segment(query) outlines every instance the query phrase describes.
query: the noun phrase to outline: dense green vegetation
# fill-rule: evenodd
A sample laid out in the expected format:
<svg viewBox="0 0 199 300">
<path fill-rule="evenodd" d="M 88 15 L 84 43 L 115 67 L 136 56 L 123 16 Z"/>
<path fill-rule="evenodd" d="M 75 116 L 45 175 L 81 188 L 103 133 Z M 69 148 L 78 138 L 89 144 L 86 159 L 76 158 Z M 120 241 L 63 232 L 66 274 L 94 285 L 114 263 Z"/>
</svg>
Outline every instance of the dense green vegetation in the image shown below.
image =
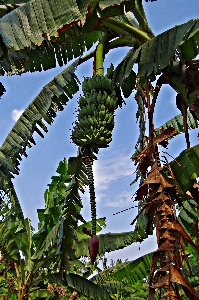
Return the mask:
<svg viewBox="0 0 199 300">
<path fill-rule="evenodd" d="M 199 145 L 190 148 L 189 130 L 198 127 L 199 88 L 198 62 L 196 58 L 198 54 L 199 20 L 195 19 L 155 36 L 148 23 L 141 0 L 70 0 L 43 0 L 19 1 L 5 0 L 0 2 L 0 72 L 2 76 L 50 69 L 56 67 L 56 61 L 60 66 L 69 63 L 66 69 L 49 82 L 29 105 L 18 120 L 6 138 L 0 149 L 0 299 L 103 299 L 199 299 L 198 282 L 199 271 L 198 264 L 199 247 L 198 222 L 199 188 L 197 181 L 199 174 Z M 112 132 L 114 125 L 114 112 L 124 104 L 124 97 L 128 98 L 133 91 L 138 108 L 135 119 L 139 121 L 140 130 L 135 153 L 131 156 L 136 166 L 136 181 L 141 181 L 135 197 L 139 204 L 134 230 L 127 232 L 99 234 L 106 223 L 104 218 L 99 218 L 96 210 L 94 176 L 92 166 L 101 148 L 106 148 L 112 140 Z M 26 148 L 35 144 L 34 132 L 45 138 L 46 124 L 51 124 L 58 114 L 77 93 L 81 84 L 83 94 L 79 99 L 77 118 L 72 131 L 71 139 L 78 147 L 77 156 L 61 160 L 57 169 L 57 175 L 53 177 L 44 195 L 45 207 L 37 210 L 39 221 L 37 233 L 33 232 L 30 220 L 24 217 L 13 183 L 13 177 L 19 174 L 20 161 L 26 156 Z M 118 261 L 107 267 L 105 253 L 126 247 L 137 241 L 141 242 L 153 233 L 155 227 L 158 247 L 154 253 L 150 253 L 133 261 Z M 179 109 L 179 114 L 158 128 L 155 127 L 154 118 L 158 96 L 163 84 L 168 84 L 177 92 L 176 105 Z M 181 154 L 170 162 L 160 160 L 160 146 L 166 147 L 170 139 L 184 132 L 187 148 L 182 150 Z M 118 65 L 111 64 L 108 70 L 104 70 L 103 62 L 106 55 L 114 48 L 129 46 L 129 51 Z M 86 186 L 89 186 L 92 221 L 87 222 L 80 212 L 84 204 L 80 197 Z M 89 59 L 93 59 L 93 76 L 80 83 L 75 70 Z M 0 88 L 1 96 L 6 91 L 1 83 Z M 95 45 L 95 50 L 87 53 Z M 180 214 L 176 216 L 176 207 Z M 100 260 L 103 265 L 102 269 L 99 265 Z M 148 124 L 149 131 L 145 132 Z"/>
</svg>

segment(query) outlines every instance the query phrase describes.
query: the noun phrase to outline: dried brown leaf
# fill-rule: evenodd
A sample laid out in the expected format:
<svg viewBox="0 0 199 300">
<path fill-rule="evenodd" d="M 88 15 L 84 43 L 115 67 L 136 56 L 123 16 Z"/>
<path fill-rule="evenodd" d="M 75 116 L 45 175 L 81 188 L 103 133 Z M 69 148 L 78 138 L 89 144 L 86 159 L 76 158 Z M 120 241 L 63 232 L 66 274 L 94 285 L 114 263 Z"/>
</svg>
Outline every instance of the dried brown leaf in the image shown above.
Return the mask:
<svg viewBox="0 0 199 300">
<path fill-rule="evenodd" d="M 164 202 L 159 208 L 158 211 L 166 212 L 164 213 L 166 214 L 173 214 L 173 211 L 171 207 Z M 163 196 L 161 195 L 165 201 L 166 200 L 169 199 L 167 195 L 163 195 Z M 160 199 L 162 198 L 158 197 L 153 200 L 162 200 Z"/>
<path fill-rule="evenodd" d="M 149 145 L 140 153 L 136 156 L 136 160 L 137 162 L 143 159 L 147 156 L 152 154 L 153 152 L 154 154 L 154 145 L 150 143 L 149 144 Z"/>
<path fill-rule="evenodd" d="M 170 282 L 170 278 L 169 274 L 167 274 L 156 283 L 152 285 L 152 288 L 168 288 L 168 286 Z"/>
<path fill-rule="evenodd" d="M 171 233 L 167 230 L 161 235 L 160 239 L 169 239 L 171 241 L 175 241 L 175 239 L 172 235 L 171 237 Z"/>
<path fill-rule="evenodd" d="M 156 168 L 152 168 L 150 172 L 144 182 L 143 185 L 146 184 L 159 183 L 163 189 L 166 188 L 171 188 L 174 186 L 168 182 L 160 172 L 160 169 Z"/>
<path fill-rule="evenodd" d="M 153 155 L 147 155 L 149 156 L 145 156 L 142 160 L 140 164 L 139 169 L 142 174 L 146 174 L 148 167 L 149 167 L 151 166 L 153 161 L 152 156 Z"/>
<path fill-rule="evenodd" d="M 146 184 L 160 184 L 161 182 L 160 175 L 161 177 L 161 175 L 158 169 L 152 169 L 145 180 L 143 184 L 143 185 Z"/>
<path fill-rule="evenodd" d="M 196 247 L 194 242 L 192 240 L 188 233 L 186 231 L 178 221 L 179 220 L 176 220 L 175 225 L 175 230 L 178 230 L 185 239 L 194 247 Z"/>
<path fill-rule="evenodd" d="M 162 244 L 161 244 L 155 252 L 155 253 L 162 252 L 169 252 L 173 246 L 171 244 L 169 240 L 167 240 Z"/>
<path fill-rule="evenodd" d="M 152 153 L 154 153 L 154 146 L 157 144 L 166 140 L 172 136 L 178 134 L 178 131 L 172 127 L 167 127 L 162 133 L 157 136 L 153 138 L 153 141 L 149 143 L 147 147 L 140 153 L 137 155 L 136 160 L 139 161 L 143 159 L 147 156 Z"/>
<path fill-rule="evenodd" d="M 177 229 L 175 227 L 175 223 L 173 222 L 168 221 L 166 222 L 162 225 L 161 229 L 165 229 L 169 230 L 173 229 L 171 230 Z"/>
<path fill-rule="evenodd" d="M 169 292 L 165 292 L 162 296 L 162 300 L 164 297 L 167 297 L 167 299 L 172 299 L 173 300 L 178 299 L 178 300 L 182 298 L 179 298 L 178 293 L 177 295 L 176 291 L 167 291 Z"/>
<path fill-rule="evenodd" d="M 138 195 L 135 197 L 135 201 L 142 200 L 143 200 L 143 197 L 146 197 L 148 193 L 148 186 L 143 184 L 139 187 L 139 188 L 136 193 Z"/>
<path fill-rule="evenodd" d="M 184 279 L 182 275 L 178 272 L 174 266 L 171 266 L 170 280 L 171 282 L 175 282 L 182 285 L 183 289 L 188 297 L 189 299 L 194 300 L 199 300 L 199 295 L 196 291 L 191 285 L 191 284 Z"/>
<path fill-rule="evenodd" d="M 165 265 L 159 270 L 159 272 L 163 272 L 170 271 L 171 267 L 171 264 L 169 263 Z"/>
<path fill-rule="evenodd" d="M 154 136 L 153 143 L 156 144 L 166 140 L 171 137 L 174 136 L 179 133 L 177 130 L 170 126 L 171 127 L 166 128 L 162 133 L 155 137 Z"/>
<path fill-rule="evenodd" d="M 169 273 L 168 273 L 156 283 L 152 285 L 152 288 L 168 288 L 171 283 L 177 283 L 181 285 L 186 288 L 186 290 L 191 296 L 192 297 L 188 299 L 192 299 L 197 300 L 199 299 L 199 295 L 191 285 L 190 283 L 185 280 L 181 274 L 173 265 L 169 265 L 169 269 L 168 266 L 168 264 L 161 269 L 161 271 L 169 271 Z"/>
<path fill-rule="evenodd" d="M 175 282 L 182 285 L 187 287 L 188 289 L 190 285 L 187 281 L 186 281 L 180 273 L 181 272 L 177 271 L 175 267 L 171 265 L 170 280 L 171 282 Z M 191 287 L 193 290 L 192 286 Z"/>
</svg>

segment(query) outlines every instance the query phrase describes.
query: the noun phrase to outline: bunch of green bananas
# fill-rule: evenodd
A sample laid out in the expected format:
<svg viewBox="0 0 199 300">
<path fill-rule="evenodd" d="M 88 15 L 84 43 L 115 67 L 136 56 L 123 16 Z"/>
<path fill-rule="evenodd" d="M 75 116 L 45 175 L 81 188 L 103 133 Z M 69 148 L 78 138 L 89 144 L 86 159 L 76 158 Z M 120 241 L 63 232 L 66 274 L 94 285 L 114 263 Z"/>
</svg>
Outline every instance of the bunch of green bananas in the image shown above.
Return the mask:
<svg viewBox="0 0 199 300">
<path fill-rule="evenodd" d="M 117 98 L 111 80 L 106 77 L 102 75 L 97 75 L 93 77 L 88 79 L 86 77 L 82 85 L 82 89 L 85 95 L 79 98 L 78 120 L 75 123 L 75 125 L 72 131 L 72 141 L 77 145 L 81 147 L 88 145 L 92 147 L 101 148 L 109 147 L 108 146 L 112 139 L 112 131 L 114 127 L 114 112 L 118 105 L 117 102 Z"/>
</svg>

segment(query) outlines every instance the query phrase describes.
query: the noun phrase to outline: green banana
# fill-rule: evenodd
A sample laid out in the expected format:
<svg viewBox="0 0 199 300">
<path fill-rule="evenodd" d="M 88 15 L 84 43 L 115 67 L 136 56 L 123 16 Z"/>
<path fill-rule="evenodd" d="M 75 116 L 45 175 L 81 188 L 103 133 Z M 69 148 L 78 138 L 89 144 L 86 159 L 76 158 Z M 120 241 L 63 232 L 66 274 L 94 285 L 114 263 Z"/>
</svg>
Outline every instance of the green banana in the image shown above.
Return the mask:
<svg viewBox="0 0 199 300">
<path fill-rule="evenodd" d="M 73 129 L 71 137 L 74 143 L 80 146 L 88 144 L 94 147 L 107 147 L 109 142 L 112 140 L 112 130 L 114 127 L 114 117 L 113 113 L 117 107 L 117 101 L 116 94 L 113 88 L 112 81 L 108 78 L 102 75 L 97 74 L 97 75 L 90 78 L 85 78 L 82 84 L 82 88 L 84 95 L 79 97 L 79 104 L 77 120 Z"/>
<path fill-rule="evenodd" d="M 88 119 L 90 126 L 93 126 L 94 124 L 93 119 L 90 117 L 88 117 Z"/>
<path fill-rule="evenodd" d="M 90 91 L 90 89 L 88 85 L 88 79 L 86 78 L 84 78 L 84 81 L 82 83 L 82 89 L 84 93 L 85 94 Z"/>
<path fill-rule="evenodd" d="M 100 105 L 98 104 L 103 103 L 103 95 L 100 90 L 97 94 L 97 104 Z"/>
<path fill-rule="evenodd" d="M 99 138 L 100 143 L 106 143 L 105 137 L 100 137 L 100 140 Z"/>
<path fill-rule="evenodd" d="M 106 111 L 104 110 L 100 110 L 99 113 L 99 117 L 102 121 L 103 120 L 105 119 Z"/>
<path fill-rule="evenodd" d="M 94 110 L 93 113 L 94 118 L 99 119 L 99 115 L 97 110 Z"/>
<path fill-rule="evenodd" d="M 105 111 L 106 109 L 105 105 L 103 103 L 100 107 L 100 110 Z"/>
<path fill-rule="evenodd" d="M 79 120 L 79 124 L 78 125 L 79 129 L 80 129 L 84 130 L 87 126 L 88 127 L 86 122 L 85 119 L 84 120 L 83 118 Z"/>
<path fill-rule="evenodd" d="M 108 144 L 112 141 L 112 137 L 106 139 L 106 143 Z"/>
<path fill-rule="evenodd" d="M 110 97 L 109 102 L 110 100 L 110 108 L 113 112 L 116 108 L 117 106 L 117 104 L 114 98 Z"/>
<path fill-rule="evenodd" d="M 114 123 L 114 116 L 111 114 L 107 114 L 106 118 L 107 116 L 106 121 L 107 124 L 112 124 L 113 121 Z"/>
<path fill-rule="evenodd" d="M 102 90 L 101 78 L 102 76 L 101 75 L 97 75 L 96 77 L 95 75 L 96 81 L 96 86 L 97 90 L 102 91 L 103 89 Z"/>
<path fill-rule="evenodd" d="M 103 120 L 102 123 L 102 124 L 105 128 L 107 124 L 106 120 Z"/>
<path fill-rule="evenodd" d="M 82 143 L 78 146 L 83 146 L 87 144 L 88 144 L 88 140 L 84 138 L 80 139 L 79 142 Z"/>
<path fill-rule="evenodd" d="M 94 89 L 93 86 L 93 82 L 92 78 L 94 77 L 92 77 L 88 79 L 87 83 L 89 90 L 88 92 L 90 92 Z"/>
<path fill-rule="evenodd" d="M 80 97 L 78 103 L 80 107 L 81 108 L 85 106 L 87 102 L 85 97 L 81 96 Z"/>
<path fill-rule="evenodd" d="M 92 91 L 88 99 L 88 103 L 91 104 L 96 107 L 97 105 L 98 107 L 98 103 L 97 96 L 96 92 L 94 92 Z"/>
<path fill-rule="evenodd" d="M 114 126 L 114 118 L 111 118 L 109 122 L 110 123 L 106 123 L 106 128 L 109 130 L 113 130 Z"/>
<path fill-rule="evenodd" d="M 103 90 L 105 90 L 109 95 L 112 91 L 112 85 L 111 80 L 104 76 L 101 78 L 102 86 Z"/>
<path fill-rule="evenodd" d="M 92 134 L 91 136 L 86 134 L 86 136 L 84 136 L 88 139 L 86 140 L 90 142 L 93 140 L 91 138 Z"/>
</svg>

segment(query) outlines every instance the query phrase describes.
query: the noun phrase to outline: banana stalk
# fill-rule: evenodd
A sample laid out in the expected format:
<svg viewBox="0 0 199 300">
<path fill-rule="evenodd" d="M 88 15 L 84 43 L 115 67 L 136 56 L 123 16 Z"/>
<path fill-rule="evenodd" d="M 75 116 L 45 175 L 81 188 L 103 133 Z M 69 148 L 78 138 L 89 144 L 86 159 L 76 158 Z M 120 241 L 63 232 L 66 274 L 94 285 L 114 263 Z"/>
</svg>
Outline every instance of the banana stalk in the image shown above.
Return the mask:
<svg viewBox="0 0 199 300">
<path fill-rule="evenodd" d="M 92 165 L 92 158 L 88 157 L 87 158 L 86 163 L 87 171 L 89 186 L 90 201 L 91 209 L 92 228 L 92 235 L 96 236 L 96 202 L 94 182 L 94 179 Z"/>
</svg>

